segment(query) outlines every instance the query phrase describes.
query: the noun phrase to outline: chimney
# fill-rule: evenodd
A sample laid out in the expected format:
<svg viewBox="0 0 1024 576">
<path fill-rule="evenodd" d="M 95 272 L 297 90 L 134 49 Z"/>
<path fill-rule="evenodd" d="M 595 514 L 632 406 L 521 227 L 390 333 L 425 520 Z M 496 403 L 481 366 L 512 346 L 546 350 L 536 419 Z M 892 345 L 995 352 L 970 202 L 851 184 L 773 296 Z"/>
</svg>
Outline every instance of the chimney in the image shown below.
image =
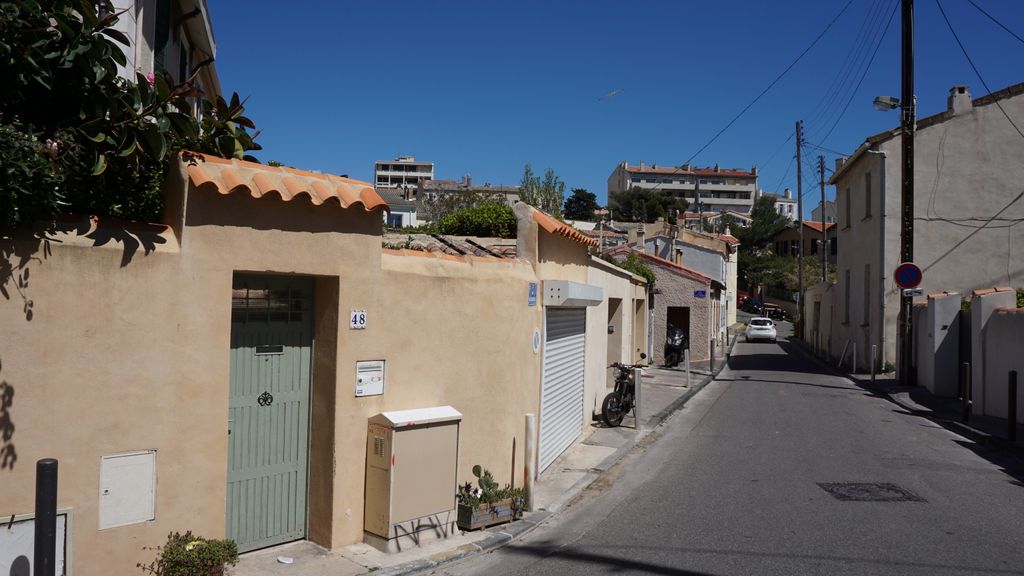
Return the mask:
<svg viewBox="0 0 1024 576">
<path fill-rule="evenodd" d="M 785 188 L 784 193 L 785 198 L 788 199 L 792 199 L 792 190 L 789 188 Z"/>
<path fill-rule="evenodd" d="M 645 223 L 639 223 L 636 232 L 636 246 L 641 252 L 646 251 L 645 232 Z"/>
<path fill-rule="evenodd" d="M 676 247 L 675 250 L 674 258 L 673 260 L 676 265 L 683 266 L 683 249 Z"/>
<path fill-rule="evenodd" d="M 657 164 L 656 163 L 652 163 L 652 169 L 656 169 L 657 168 Z"/>
<path fill-rule="evenodd" d="M 720 172 L 720 167 L 718 163 L 717 162 L 714 166 L 714 171 L 716 172 Z"/>
<path fill-rule="evenodd" d="M 642 172 L 645 168 L 644 160 L 643 162 L 641 159 L 640 164 L 640 169 Z"/>
<path fill-rule="evenodd" d="M 947 102 L 947 109 L 954 117 L 971 111 L 973 107 L 971 96 L 966 85 L 955 85 L 950 90 Z"/>
<path fill-rule="evenodd" d="M 730 227 L 728 226 L 726 226 L 724 231 L 724 235 L 729 236 L 731 236 Z"/>
<path fill-rule="evenodd" d="M 753 166 L 751 171 L 752 175 L 757 176 L 758 174 L 758 170 L 757 166 Z"/>
<path fill-rule="evenodd" d="M 661 248 L 659 239 L 655 238 L 653 242 L 653 254 L 660 257 Z"/>
<path fill-rule="evenodd" d="M 835 160 L 835 167 L 834 171 L 839 172 L 848 160 L 848 157 L 837 157 Z"/>
</svg>

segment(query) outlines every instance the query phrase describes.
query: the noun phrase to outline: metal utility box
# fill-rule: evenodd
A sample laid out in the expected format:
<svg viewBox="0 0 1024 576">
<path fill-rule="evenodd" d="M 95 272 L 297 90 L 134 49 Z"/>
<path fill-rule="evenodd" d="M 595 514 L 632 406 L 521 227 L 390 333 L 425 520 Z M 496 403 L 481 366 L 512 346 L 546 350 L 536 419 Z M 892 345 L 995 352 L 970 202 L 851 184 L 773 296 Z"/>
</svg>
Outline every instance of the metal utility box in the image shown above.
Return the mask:
<svg viewBox="0 0 1024 576">
<path fill-rule="evenodd" d="M 419 543 L 421 533 L 430 533 L 444 537 L 454 532 L 454 519 L 459 432 L 462 415 L 450 405 L 400 411 L 384 412 L 369 419 L 368 427 L 364 527 L 365 532 L 383 539 L 386 549 L 396 539 L 411 537 L 413 542 Z"/>
</svg>

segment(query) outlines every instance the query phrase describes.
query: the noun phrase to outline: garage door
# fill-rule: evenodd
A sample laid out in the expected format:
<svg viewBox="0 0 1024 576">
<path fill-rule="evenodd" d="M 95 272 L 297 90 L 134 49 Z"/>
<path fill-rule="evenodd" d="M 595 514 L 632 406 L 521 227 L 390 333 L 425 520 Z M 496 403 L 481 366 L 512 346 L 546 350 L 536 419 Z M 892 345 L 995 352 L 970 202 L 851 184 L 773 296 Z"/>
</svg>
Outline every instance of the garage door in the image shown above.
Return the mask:
<svg viewBox="0 0 1024 576">
<path fill-rule="evenodd" d="M 546 315 L 540 420 L 540 471 L 545 469 L 582 433 L 584 384 L 586 308 L 547 308 Z"/>
</svg>

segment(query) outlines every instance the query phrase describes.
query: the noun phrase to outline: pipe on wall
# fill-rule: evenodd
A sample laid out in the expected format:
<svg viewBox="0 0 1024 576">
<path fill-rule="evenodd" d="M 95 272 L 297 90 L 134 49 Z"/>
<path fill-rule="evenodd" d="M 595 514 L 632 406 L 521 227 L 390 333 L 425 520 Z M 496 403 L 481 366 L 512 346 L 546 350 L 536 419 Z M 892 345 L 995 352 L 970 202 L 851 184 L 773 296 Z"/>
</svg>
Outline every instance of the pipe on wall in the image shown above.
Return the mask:
<svg viewBox="0 0 1024 576">
<path fill-rule="evenodd" d="M 880 368 L 884 368 L 886 361 L 886 329 L 885 306 L 886 300 L 885 296 L 887 267 L 886 266 L 886 247 L 885 238 L 887 218 L 886 189 L 886 182 L 887 160 L 886 152 L 868 149 L 866 153 L 880 155 L 882 164 L 880 182 L 880 236 L 879 240 L 880 252 L 880 280 L 878 293 L 879 297 L 879 347 L 880 351 L 879 360 Z"/>
</svg>

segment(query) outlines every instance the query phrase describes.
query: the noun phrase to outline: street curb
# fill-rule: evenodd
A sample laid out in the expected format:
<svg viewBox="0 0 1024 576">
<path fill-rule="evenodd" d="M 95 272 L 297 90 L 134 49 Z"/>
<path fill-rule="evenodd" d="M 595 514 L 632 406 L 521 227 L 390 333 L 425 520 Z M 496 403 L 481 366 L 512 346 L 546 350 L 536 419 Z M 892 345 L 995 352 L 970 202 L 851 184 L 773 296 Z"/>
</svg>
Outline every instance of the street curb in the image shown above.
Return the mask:
<svg viewBox="0 0 1024 576">
<path fill-rule="evenodd" d="M 889 401 L 910 414 L 927 419 L 980 445 L 999 450 L 1018 457 L 1024 457 L 1024 450 L 1004 439 L 972 427 L 967 424 L 938 415 L 930 411 L 924 411 L 905 403 L 869 380 L 864 380 L 832 366 L 812 353 L 807 344 L 797 338 L 789 340 L 803 355 L 824 368 L 834 375 L 845 378 L 864 390 Z"/>
<path fill-rule="evenodd" d="M 726 351 L 726 356 L 713 373 L 708 375 L 665 408 L 650 418 L 645 426 L 639 431 L 634 442 L 620 447 L 596 467 L 601 472 L 587 474 L 566 491 L 565 495 L 547 509 L 533 512 L 521 519 L 506 525 L 481 541 L 460 547 L 453 553 L 440 553 L 430 558 L 413 561 L 373 572 L 375 576 L 394 576 L 419 574 L 473 556 L 500 548 L 525 536 L 542 524 L 585 490 L 602 474 L 638 445 L 640 441 L 677 411 L 728 367 L 728 360 L 736 343 L 735 339 Z"/>
</svg>

